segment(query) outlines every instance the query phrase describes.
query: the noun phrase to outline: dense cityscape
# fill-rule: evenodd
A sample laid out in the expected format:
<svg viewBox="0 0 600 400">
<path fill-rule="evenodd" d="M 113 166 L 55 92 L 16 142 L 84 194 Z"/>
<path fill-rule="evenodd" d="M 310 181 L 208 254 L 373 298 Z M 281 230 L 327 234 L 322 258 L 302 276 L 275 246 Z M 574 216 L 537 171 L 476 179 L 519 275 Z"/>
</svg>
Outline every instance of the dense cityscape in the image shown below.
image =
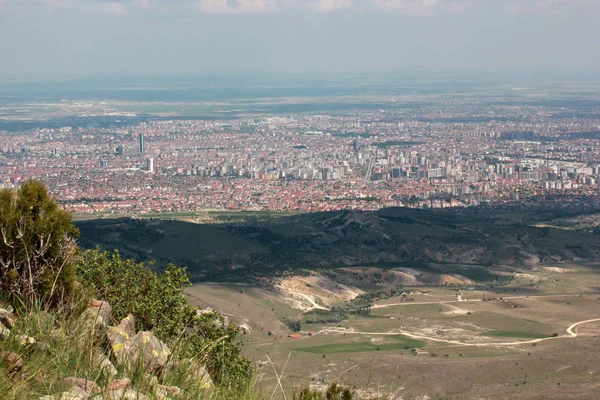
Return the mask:
<svg viewBox="0 0 600 400">
<path fill-rule="evenodd" d="M 600 169 L 600 121 L 594 113 L 566 113 L 564 106 L 548 106 L 542 102 L 504 99 L 458 98 L 429 104 L 422 97 L 417 108 L 409 95 L 378 99 L 381 109 L 359 109 L 337 112 L 275 114 L 216 119 L 151 119 L 131 125 L 43 128 L 0 133 L 0 187 L 13 188 L 30 178 L 41 178 L 67 210 L 80 214 L 142 214 L 225 210 L 320 211 L 346 209 L 374 210 L 384 207 L 446 208 L 485 205 L 496 207 L 533 205 L 580 206 L 597 204 Z"/>
</svg>

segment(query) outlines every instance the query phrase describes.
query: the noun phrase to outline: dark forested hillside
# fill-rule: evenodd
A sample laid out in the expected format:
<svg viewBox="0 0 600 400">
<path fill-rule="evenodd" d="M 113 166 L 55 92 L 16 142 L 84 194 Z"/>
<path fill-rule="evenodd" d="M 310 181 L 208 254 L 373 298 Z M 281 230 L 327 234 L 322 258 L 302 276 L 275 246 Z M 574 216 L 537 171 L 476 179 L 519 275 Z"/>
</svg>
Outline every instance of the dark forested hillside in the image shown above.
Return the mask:
<svg viewBox="0 0 600 400">
<path fill-rule="evenodd" d="M 563 227 L 559 228 L 543 221 L 556 220 L 557 214 L 528 213 L 522 214 L 478 213 L 461 214 L 453 212 L 391 208 L 373 212 L 345 211 L 296 215 L 265 222 L 220 224 L 199 224 L 175 221 L 131 219 L 95 220 L 77 223 L 81 233 L 80 244 L 85 247 L 101 246 L 107 249 L 118 248 L 125 256 L 145 260 L 155 260 L 158 267 L 170 262 L 188 266 L 194 280 L 237 280 L 251 276 L 261 276 L 296 268 L 327 268 L 375 265 L 384 267 L 405 266 L 415 268 L 425 268 L 427 264 L 472 265 L 488 269 L 495 266 L 525 266 L 569 260 L 592 260 L 600 254 L 600 236 L 593 229 L 577 230 Z"/>
</svg>

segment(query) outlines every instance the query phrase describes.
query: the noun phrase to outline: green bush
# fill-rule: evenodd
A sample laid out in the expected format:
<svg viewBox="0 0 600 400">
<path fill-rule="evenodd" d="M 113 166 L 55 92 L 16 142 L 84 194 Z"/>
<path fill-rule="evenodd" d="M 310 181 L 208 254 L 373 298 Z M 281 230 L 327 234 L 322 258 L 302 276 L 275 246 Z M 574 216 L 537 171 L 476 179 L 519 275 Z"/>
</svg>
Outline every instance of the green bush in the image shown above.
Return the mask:
<svg viewBox="0 0 600 400">
<path fill-rule="evenodd" d="M 324 392 L 317 390 L 311 389 L 307 387 L 302 388 L 299 392 L 293 395 L 293 400 L 353 400 L 355 397 L 355 393 L 349 388 L 345 386 L 339 384 L 334 381 Z"/>
<path fill-rule="evenodd" d="M 77 228 L 73 225 L 70 214 L 58 208 L 57 204 L 50 198 L 43 183 L 31 180 L 23 184 L 17 193 L 7 189 L 0 190 L 0 290 L 17 309 L 31 309 L 34 305 L 45 304 L 49 306 L 63 305 L 70 300 L 73 293 L 75 275 L 73 260 L 77 250 L 74 239 L 78 234 Z"/>
<path fill-rule="evenodd" d="M 223 317 L 213 311 L 200 312 L 199 308 L 189 306 L 182 289 L 191 284 L 185 268 L 179 268 L 171 264 L 163 272 L 154 272 L 149 266 L 130 259 L 123 260 L 117 251 L 112 254 L 98 250 L 89 250 L 83 253 L 78 263 L 78 273 L 83 284 L 91 289 L 96 297 L 111 303 L 114 318 L 121 319 L 130 313 L 135 316 L 136 330 L 152 330 L 157 337 L 172 347 L 177 347 L 180 354 L 200 360 L 207 368 L 214 382 L 225 387 L 238 389 L 248 384 L 253 372 L 249 362 L 241 353 L 238 338 L 243 332 L 235 325 L 226 323 Z"/>
</svg>

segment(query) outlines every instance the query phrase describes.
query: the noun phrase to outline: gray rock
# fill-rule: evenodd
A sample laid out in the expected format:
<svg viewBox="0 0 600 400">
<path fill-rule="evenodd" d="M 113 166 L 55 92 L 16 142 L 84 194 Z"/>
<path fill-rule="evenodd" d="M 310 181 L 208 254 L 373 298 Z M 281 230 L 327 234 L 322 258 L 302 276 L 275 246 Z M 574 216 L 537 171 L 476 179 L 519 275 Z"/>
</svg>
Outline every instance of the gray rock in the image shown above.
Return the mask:
<svg viewBox="0 0 600 400">
<path fill-rule="evenodd" d="M 154 336 L 152 332 L 147 331 L 143 331 L 136 334 L 131 340 L 131 347 L 129 352 L 132 363 L 136 363 L 140 358 L 143 359 L 144 365 L 148 372 L 155 372 L 163 370 L 166 365 L 171 352 L 167 346 Z"/>
</svg>

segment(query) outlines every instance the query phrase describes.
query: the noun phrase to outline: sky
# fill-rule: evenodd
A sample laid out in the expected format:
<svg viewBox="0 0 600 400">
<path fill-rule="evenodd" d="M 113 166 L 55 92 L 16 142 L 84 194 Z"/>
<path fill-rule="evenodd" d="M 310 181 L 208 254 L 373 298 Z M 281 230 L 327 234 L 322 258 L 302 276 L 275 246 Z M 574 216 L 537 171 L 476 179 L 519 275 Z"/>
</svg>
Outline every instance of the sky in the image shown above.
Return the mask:
<svg viewBox="0 0 600 400">
<path fill-rule="evenodd" d="M 162 76 L 226 73 L 376 73 L 406 71 L 596 71 L 600 72 L 600 0 L 0 0 L 0 77 L 36 79 L 68 77 Z"/>
</svg>

